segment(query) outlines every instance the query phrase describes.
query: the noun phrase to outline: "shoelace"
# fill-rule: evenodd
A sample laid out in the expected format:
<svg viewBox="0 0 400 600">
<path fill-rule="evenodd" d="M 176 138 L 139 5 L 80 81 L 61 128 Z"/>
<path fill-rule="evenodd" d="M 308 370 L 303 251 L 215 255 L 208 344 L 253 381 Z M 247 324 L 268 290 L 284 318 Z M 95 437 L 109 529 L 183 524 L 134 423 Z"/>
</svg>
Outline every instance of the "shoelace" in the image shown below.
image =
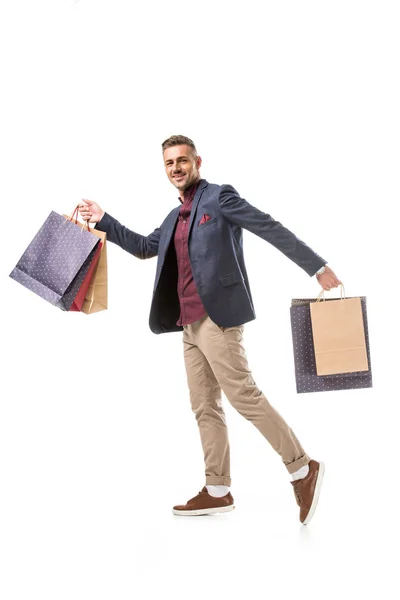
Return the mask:
<svg viewBox="0 0 400 600">
<path fill-rule="evenodd" d="M 301 504 L 301 497 L 297 488 L 295 487 L 294 486 L 294 490 L 296 497 Z"/>
<path fill-rule="evenodd" d="M 203 495 L 207 492 L 203 492 L 202 490 L 200 491 L 199 491 L 198 495 L 194 498 L 192 499 L 198 498 L 198 497 Z"/>
</svg>

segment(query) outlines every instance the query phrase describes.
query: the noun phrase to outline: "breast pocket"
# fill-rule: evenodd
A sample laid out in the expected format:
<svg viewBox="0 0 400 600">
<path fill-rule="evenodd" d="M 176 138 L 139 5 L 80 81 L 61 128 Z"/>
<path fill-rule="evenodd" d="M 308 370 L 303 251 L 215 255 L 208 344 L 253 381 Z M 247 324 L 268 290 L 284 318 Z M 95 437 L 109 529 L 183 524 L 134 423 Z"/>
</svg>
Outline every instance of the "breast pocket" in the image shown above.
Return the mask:
<svg viewBox="0 0 400 600">
<path fill-rule="evenodd" d="M 216 216 L 215 216 L 210 219 L 199 225 L 198 224 L 198 229 L 200 230 L 206 228 L 206 227 L 215 223 L 216 223 Z"/>
</svg>

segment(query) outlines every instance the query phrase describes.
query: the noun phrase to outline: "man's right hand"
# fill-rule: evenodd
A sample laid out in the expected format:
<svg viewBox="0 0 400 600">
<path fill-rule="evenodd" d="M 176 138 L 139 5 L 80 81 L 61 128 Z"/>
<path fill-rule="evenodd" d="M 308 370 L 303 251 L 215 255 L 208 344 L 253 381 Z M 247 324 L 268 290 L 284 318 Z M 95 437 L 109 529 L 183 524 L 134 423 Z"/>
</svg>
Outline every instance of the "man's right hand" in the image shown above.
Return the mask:
<svg viewBox="0 0 400 600">
<path fill-rule="evenodd" d="M 93 201 L 84 199 L 82 199 L 82 203 L 78 204 L 78 209 L 83 219 L 87 221 L 96 223 L 100 221 L 105 213 L 104 209 L 101 209 L 99 205 Z"/>
</svg>

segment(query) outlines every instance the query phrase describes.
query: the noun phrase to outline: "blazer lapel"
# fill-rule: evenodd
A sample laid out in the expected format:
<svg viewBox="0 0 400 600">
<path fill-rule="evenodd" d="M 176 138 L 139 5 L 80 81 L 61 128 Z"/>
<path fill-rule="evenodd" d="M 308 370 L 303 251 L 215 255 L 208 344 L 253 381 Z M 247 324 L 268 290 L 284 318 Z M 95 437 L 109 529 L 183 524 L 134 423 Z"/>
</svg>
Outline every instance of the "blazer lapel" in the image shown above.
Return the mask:
<svg viewBox="0 0 400 600">
<path fill-rule="evenodd" d="M 197 209 L 198 203 L 202 195 L 205 188 L 209 185 L 207 180 L 203 179 L 202 179 L 196 191 L 192 204 L 190 216 L 189 230 L 188 235 L 188 239 L 190 236 L 191 231 L 195 218 L 195 214 Z"/>
<path fill-rule="evenodd" d="M 198 203 L 205 188 L 209 185 L 207 180 L 202 179 L 197 189 L 193 200 L 192 205 L 190 216 L 189 228 L 188 237 L 189 238 L 192 226 L 194 221 Z M 172 234 L 175 228 L 176 222 L 178 218 L 181 206 L 181 205 L 173 210 L 170 214 L 167 227 L 168 230 L 163 247 L 166 248 L 169 246 Z"/>
</svg>

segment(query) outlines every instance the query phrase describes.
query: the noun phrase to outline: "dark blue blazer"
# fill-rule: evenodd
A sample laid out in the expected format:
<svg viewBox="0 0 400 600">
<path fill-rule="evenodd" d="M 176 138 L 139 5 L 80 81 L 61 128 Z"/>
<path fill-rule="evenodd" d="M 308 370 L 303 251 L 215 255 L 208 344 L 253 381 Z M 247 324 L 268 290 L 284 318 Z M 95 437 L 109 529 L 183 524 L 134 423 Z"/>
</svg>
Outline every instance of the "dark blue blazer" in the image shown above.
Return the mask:
<svg viewBox="0 0 400 600">
<path fill-rule="evenodd" d="M 243 228 L 257 235 L 277 248 L 306 272 L 309 276 L 313 276 L 327 261 L 317 254 L 283 225 L 242 198 L 232 186 L 212 184 L 202 178 L 194 197 L 190 216 L 188 245 L 190 260 L 194 281 L 204 307 L 213 321 L 224 328 L 243 324 L 256 318 L 243 253 Z M 183 330 L 183 326 L 177 326 L 180 310 L 177 289 L 178 270 L 174 241 L 174 233 L 181 206 L 177 206 L 167 216 L 161 225 L 148 236 L 141 235 L 127 228 L 106 212 L 95 228 L 106 232 L 108 241 L 115 243 L 138 258 L 145 259 L 158 256 L 158 260 L 149 319 L 150 330 L 156 334 Z M 204 213 L 212 217 L 201 225 L 199 223 Z"/>
</svg>

